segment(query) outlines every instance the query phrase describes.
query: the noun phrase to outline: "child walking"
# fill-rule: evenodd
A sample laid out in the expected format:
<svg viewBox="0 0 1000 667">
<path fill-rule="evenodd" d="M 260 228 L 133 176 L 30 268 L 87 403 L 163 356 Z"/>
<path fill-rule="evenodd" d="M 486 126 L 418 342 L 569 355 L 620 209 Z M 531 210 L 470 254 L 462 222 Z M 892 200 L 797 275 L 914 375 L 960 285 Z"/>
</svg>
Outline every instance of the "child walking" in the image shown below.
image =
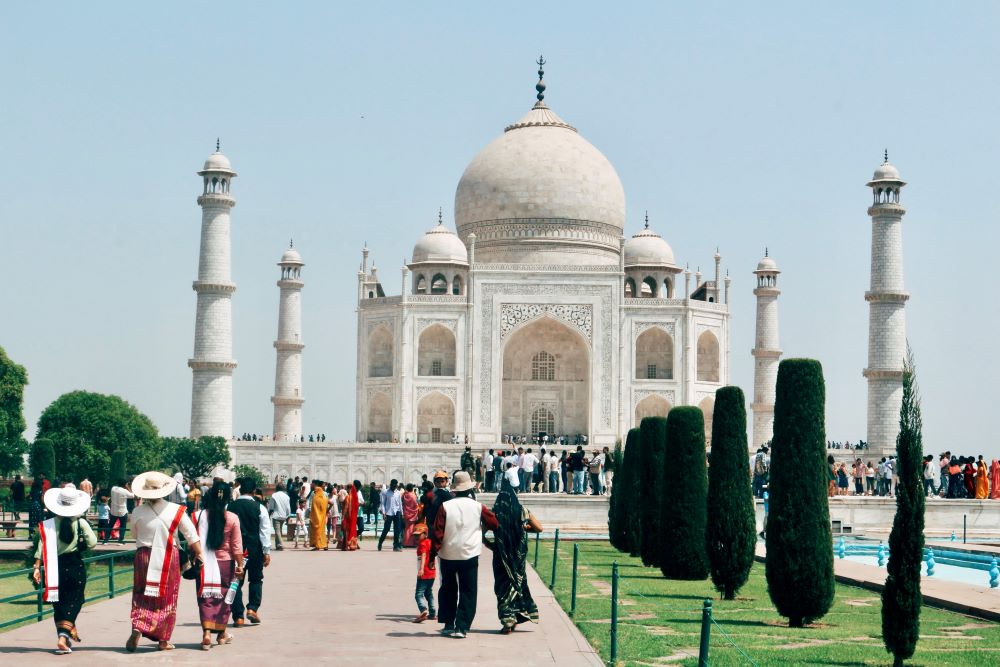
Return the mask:
<svg viewBox="0 0 1000 667">
<path fill-rule="evenodd" d="M 304 546 L 308 546 L 305 527 L 306 523 L 305 514 L 306 501 L 302 499 L 298 501 L 298 506 L 295 512 L 294 517 L 289 519 L 289 523 L 293 523 L 293 538 L 294 548 L 298 549 L 301 537 Z"/>
<path fill-rule="evenodd" d="M 108 496 L 101 496 L 98 501 L 97 505 L 98 525 L 98 539 L 104 541 L 108 539 L 108 532 L 110 525 L 109 500 Z"/>
<path fill-rule="evenodd" d="M 425 523 L 419 523 L 413 528 L 418 540 L 417 552 L 418 562 L 418 574 L 415 592 L 415 598 L 419 612 L 418 616 L 414 618 L 413 623 L 421 623 L 426 620 L 436 620 L 433 592 L 433 586 L 436 576 L 435 562 L 430 557 L 431 540 L 427 537 L 427 527 Z"/>
</svg>

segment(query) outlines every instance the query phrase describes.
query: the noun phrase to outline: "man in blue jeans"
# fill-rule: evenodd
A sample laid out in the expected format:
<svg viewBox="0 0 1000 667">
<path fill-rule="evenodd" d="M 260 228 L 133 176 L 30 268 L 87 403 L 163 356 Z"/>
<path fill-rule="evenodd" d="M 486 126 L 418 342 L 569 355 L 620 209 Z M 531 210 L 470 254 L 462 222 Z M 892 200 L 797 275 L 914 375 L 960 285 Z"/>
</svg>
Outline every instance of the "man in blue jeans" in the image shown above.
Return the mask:
<svg viewBox="0 0 1000 667">
<path fill-rule="evenodd" d="M 570 456 L 570 465 L 573 476 L 573 495 L 579 495 L 583 493 L 585 478 L 585 468 L 583 447 L 578 445 L 576 451 Z"/>
<path fill-rule="evenodd" d="M 378 542 L 378 550 L 381 551 L 383 543 L 391 526 L 393 530 L 393 551 L 402 551 L 402 534 L 403 530 L 401 497 L 397 492 L 398 480 L 392 478 L 388 488 L 381 491 L 380 498 L 380 510 L 385 520 L 380 538 Z"/>
</svg>

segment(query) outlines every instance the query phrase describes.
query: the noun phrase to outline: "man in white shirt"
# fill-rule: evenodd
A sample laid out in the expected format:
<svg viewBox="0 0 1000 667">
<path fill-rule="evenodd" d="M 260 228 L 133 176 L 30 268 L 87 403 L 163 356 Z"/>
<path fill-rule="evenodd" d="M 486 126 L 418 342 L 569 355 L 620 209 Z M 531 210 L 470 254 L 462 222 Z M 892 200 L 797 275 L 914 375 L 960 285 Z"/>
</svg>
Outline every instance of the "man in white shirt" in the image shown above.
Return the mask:
<svg viewBox="0 0 1000 667">
<path fill-rule="evenodd" d="M 521 488 L 526 493 L 532 493 L 533 480 L 535 467 L 539 459 L 532 453 L 532 449 L 528 448 L 521 458 L 520 464 L 521 472 Z"/>
<path fill-rule="evenodd" d="M 392 478 L 388 488 L 383 489 L 380 494 L 380 511 L 384 518 L 383 529 L 377 547 L 380 552 L 391 524 L 393 532 L 393 551 L 402 551 L 402 534 L 403 530 L 402 521 L 402 506 L 401 493 L 397 493 L 398 480 Z"/>
<path fill-rule="evenodd" d="M 559 491 L 559 481 L 560 475 L 559 460 L 554 451 L 551 451 L 546 458 L 546 472 L 548 479 L 548 493 L 555 493 Z"/>
<path fill-rule="evenodd" d="M 291 513 L 290 500 L 282 485 L 278 485 L 268 502 L 268 508 L 275 537 L 275 550 L 283 550 L 282 538 L 281 537 L 285 525 Z"/>
<path fill-rule="evenodd" d="M 504 475 L 507 480 L 515 491 L 519 490 L 520 480 L 520 469 L 510 462 L 505 462 L 506 469 Z"/>
<path fill-rule="evenodd" d="M 135 497 L 130 490 L 128 484 L 125 479 L 120 479 L 112 488 L 110 494 L 109 521 L 109 526 L 104 535 L 104 539 L 103 543 L 106 544 L 117 524 L 119 533 L 119 544 L 124 543 L 125 536 L 128 520 L 128 509 L 127 500 Z"/>
<path fill-rule="evenodd" d="M 489 449 L 487 454 L 483 458 L 483 463 L 485 474 L 485 490 L 489 492 L 493 491 L 495 486 L 494 469 L 493 461 L 494 459 L 494 449 Z"/>
</svg>

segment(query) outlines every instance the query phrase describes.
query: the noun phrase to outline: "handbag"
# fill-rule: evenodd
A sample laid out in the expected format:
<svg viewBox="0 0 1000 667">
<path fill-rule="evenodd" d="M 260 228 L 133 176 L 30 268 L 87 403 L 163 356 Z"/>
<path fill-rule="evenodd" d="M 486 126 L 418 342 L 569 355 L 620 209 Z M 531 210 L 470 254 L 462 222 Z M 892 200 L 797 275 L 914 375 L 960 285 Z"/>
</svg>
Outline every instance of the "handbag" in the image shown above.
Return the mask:
<svg viewBox="0 0 1000 667">
<path fill-rule="evenodd" d="M 181 575 L 185 580 L 199 581 L 201 577 L 202 560 L 192 557 L 186 545 L 179 549 Z"/>
</svg>

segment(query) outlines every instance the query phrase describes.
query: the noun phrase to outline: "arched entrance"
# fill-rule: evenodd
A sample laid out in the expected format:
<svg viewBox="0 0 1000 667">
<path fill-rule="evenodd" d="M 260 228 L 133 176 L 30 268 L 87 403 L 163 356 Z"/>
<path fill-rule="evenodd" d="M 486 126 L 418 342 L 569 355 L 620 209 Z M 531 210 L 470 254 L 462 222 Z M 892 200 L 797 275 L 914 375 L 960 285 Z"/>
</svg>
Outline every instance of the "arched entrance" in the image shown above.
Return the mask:
<svg viewBox="0 0 1000 667">
<path fill-rule="evenodd" d="M 368 427 L 367 436 L 368 440 L 386 442 L 391 440 L 392 406 L 392 401 L 386 393 L 380 391 L 372 394 L 368 400 Z"/>
<path fill-rule="evenodd" d="M 672 408 L 671 403 L 661 396 L 655 395 L 649 395 L 643 399 L 636 405 L 634 426 L 638 428 L 643 418 L 653 416 L 665 417 Z"/>
<path fill-rule="evenodd" d="M 709 396 L 704 398 L 700 403 L 698 407 L 702 410 L 704 419 L 706 448 L 710 448 L 711 446 L 712 428 L 714 411 L 714 398 Z"/>
<path fill-rule="evenodd" d="M 589 434 L 590 398 L 590 349 L 581 335 L 563 323 L 548 317 L 544 317 L 519 327 L 507 339 L 502 351 L 501 412 L 501 433 L 515 435 L 544 433 L 571 436 Z"/>
<path fill-rule="evenodd" d="M 423 443 L 433 443 L 450 442 L 455 430 L 455 405 L 450 399 L 439 391 L 430 392 L 420 400 L 417 407 L 417 441 Z"/>
</svg>

